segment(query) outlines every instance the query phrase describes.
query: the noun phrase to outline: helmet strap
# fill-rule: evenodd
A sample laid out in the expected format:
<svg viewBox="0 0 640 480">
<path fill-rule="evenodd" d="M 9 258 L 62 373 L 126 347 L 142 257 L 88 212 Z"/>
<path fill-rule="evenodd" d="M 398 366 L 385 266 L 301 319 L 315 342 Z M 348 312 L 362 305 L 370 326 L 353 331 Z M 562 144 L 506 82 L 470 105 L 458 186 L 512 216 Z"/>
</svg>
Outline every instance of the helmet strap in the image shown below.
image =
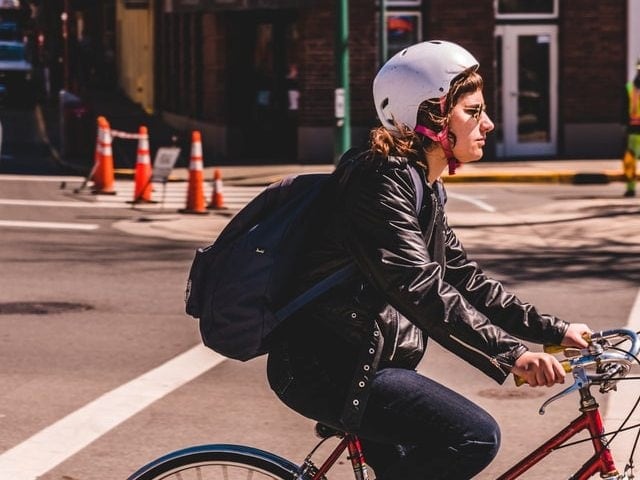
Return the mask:
<svg viewBox="0 0 640 480">
<path fill-rule="evenodd" d="M 449 175 L 454 175 L 459 162 L 455 157 L 453 153 L 449 136 L 449 130 L 447 125 L 439 132 L 437 132 L 422 125 L 417 125 L 414 129 L 416 132 L 424 135 L 435 142 L 440 144 L 445 154 L 448 164 L 448 171 Z"/>
<path fill-rule="evenodd" d="M 448 159 L 448 171 L 449 175 L 455 175 L 457 167 L 460 166 L 460 163 L 457 159 L 452 157 Z"/>
<path fill-rule="evenodd" d="M 448 125 L 445 125 L 441 131 L 437 132 L 422 125 L 417 125 L 414 129 L 417 133 L 420 133 L 426 136 L 435 142 L 440 144 L 445 154 L 448 164 L 448 171 L 449 175 L 454 175 L 456 170 L 460 163 L 454 156 L 449 137 L 449 130 Z M 444 116 L 446 108 L 447 95 L 444 95 L 439 99 L 440 111 Z"/>
</svg>

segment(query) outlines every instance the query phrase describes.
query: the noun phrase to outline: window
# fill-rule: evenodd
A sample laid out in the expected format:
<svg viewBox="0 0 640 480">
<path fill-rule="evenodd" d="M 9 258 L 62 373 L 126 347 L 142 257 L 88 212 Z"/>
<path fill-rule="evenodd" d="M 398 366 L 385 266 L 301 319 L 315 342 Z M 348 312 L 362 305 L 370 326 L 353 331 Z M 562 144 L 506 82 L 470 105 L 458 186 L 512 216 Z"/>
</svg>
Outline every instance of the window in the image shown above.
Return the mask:
<svg viewBox="0 0 640 480">
<path fill-rule="evenodd" d="M 494 0 L 496 18 L 501 19 L 533 19 L 556 18 L 558 15 L 558 0 Z"/>
<path fill-rule="evenodd" d="M 399 51 L 406 47 L 421 41 L 422 34 L 421 13 L 412 11 L 387 11 L 385 14 L 386 19 L 387 41 L 387 54 L 386 58 L 389 58 Z"/>
<path fill-rule="evenodd" d="M 385 2 L 388 7 L 403 6 L 420 6 L 421 4 L 421 0 L 385 0 Z"/>
</svg>

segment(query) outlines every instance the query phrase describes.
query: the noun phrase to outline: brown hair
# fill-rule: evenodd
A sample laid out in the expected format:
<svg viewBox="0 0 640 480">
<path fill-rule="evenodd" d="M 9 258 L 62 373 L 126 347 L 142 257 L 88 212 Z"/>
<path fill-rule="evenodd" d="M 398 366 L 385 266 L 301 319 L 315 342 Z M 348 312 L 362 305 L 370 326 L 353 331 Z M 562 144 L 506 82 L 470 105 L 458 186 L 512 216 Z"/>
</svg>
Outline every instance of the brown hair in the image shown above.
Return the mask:
<svg viewBox="0 0 640 480">
<path fill-rule="evenodd" d="M 441 131 L 448 122 L 450 113 L 452 109 L 463 95 L 471 93 L 483 88 L 483 80 L 474 67 L 466 70 L 454 78 L 451 83 L 451 87 L 444 101 L 444 113 L 441 113 L 440 99 L 427 99 L 419 106 L 417 114 L 417 124 L 422 125 L 436 132 Z M 431 148 L 435 142 L 427 137 L 420 134 L 405 125 L 399 125 L 394 123 L 396 130 L 391 131 L 382 126 L 374 128 L 370 133 L 370 149 L 376 154 L 386 156 L 393 155 L 422 158 L 422 152 Z M 455 137 L 450 131 L 451 146 L 455 145 Z"/>
</svg>

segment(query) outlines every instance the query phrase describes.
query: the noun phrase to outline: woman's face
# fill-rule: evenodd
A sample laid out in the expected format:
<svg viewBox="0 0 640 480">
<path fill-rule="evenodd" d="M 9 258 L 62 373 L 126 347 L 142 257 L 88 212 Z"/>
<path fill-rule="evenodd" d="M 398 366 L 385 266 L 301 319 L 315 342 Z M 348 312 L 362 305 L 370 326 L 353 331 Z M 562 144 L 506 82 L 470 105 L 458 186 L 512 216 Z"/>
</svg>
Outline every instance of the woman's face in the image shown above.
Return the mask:
<svg viewBox="0 0 640 480">
<path fill-rule="evenodd" d="M 449 122 L 449 131 L 455 135 L 455 144 L 453 148 L 453 153 L 456 159 L 462 163 L 466 163 L 476 161 L 482 158 L 487 133 L 494 129 L 494 125 L 485 111 L 484 97 L 481 90 L 476 91 L 462 96 L 452 110 Z"/>
</svg>

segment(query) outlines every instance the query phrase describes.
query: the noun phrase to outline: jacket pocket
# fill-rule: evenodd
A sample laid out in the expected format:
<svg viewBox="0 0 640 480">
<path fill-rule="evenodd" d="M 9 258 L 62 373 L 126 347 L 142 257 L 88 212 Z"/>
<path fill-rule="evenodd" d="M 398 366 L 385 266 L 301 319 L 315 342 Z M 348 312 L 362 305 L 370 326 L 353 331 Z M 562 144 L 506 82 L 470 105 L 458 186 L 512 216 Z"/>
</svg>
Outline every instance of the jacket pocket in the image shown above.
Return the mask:
<svg viewBox="0 0 640 480">
<path fill-rule="evenodd" d="M 292 371 L 288 352 L 285 347 L 279 345 L 273 349 L 269 354 L 267 364 L 267 375 L 269 384 L 272 390 L 276 393 L 278 397 L 282 399 L 293 382 L 294 378 Z"/>
<path fill-rule="evenodd" d="M 377 323 L 382 333 L 384 340 L 384 347 L 381 360 L 384 363 L 399 367 L 412 369 L 416 367 L 423 355 L 425 346 L 424 335 L 421 329 L 399 313 L 396 309 L 388 305 L 379 314 Z"/>
</svg>

